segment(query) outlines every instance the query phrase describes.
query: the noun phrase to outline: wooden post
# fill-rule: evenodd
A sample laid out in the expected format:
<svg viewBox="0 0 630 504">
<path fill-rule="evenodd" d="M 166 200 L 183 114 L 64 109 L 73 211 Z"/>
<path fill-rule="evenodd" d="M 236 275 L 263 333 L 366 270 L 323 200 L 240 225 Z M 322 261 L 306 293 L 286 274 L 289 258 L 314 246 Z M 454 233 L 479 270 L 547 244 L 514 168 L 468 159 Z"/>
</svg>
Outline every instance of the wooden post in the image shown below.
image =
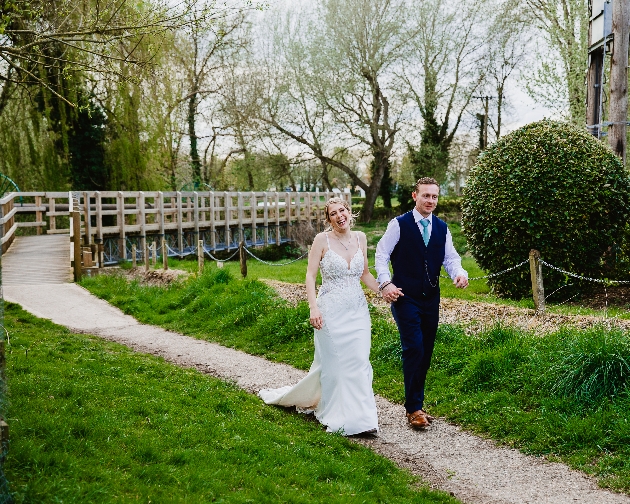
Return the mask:
<svg viewBox="0 0 630 504">
<path fill-rule="evenodd" d="M 245 249 L 245 244 L 242 240 L 239 244 L 239 250 L 240 268 L 243 278 L 247 278 L 247 253 Z"/>
<path fill-rule="evenodd" d="M 275 232 L 276 236 L 275 239 L 275 243 L 278 247 L 280 244 L 280 196 L 277 191 L 275 194 L 275 210 L 276 224 Z"/>
<path fill-rule="evenodd" d="M 117 219 L 119 230 L 119 250 L 121 255 L 124 260 L 126 260 L 126 249 L 125 216 L 125 212 L 124 193 L 119 190 L 117 198 Z"/>
<path fill-rule="evenodd" d="M 103 261 L 104 263 L 104 252 L 103 239 L 98 236 L 96 237 L 95 238 L 95 245 L 96 249 L 95 252 L 98 263 L 98 268 L 103 268 L 104 266 Z"/>
<path fill-rule="evenodd" d="M 102 212 L 102 200 L 101 193 L 97 191 L 95 194 L 95 202 L 96 206 L 95 210 L 96 220 L 96 234 L 95 243 L 102 243 L 103 239 L 102 226 L 103 228 L 102 217 L 103 219 Z"/>
<path fill-rule="evenodd" d="M 136 247 L 136 243 L 132 244 L 132 267 L 135 268 L 137 264 L 136 263 L 136 254 L 137 250 Z"/>
<path fill-rule="evenodd" d="M 263 210 L 263 214 L 264 236 L 264 247 L 268 246 L 269 242 L 268 223 L 269 219 L 268 218 L 268 211 L 269 207 L 268 200 L 268 194 L 266 191 L 263 196 L 263 204 L 264 202 Z"/>
<path fill-rule="evenodd" d="M 612 15 L 613 48 L 610 75 L 610 89 L 609 116 L 610 126 L 608 132 L 609 144 L 614 152 L 619 156 L 625 165 L 626 155 L 626 126 L 628 107 L 628 54 L 630 30 L 630 4 L 625 0 L 617 0 L 613 2 Z"/>
<path fill-rule="evenodd" d="M 543 281 L 542 272 L 542 265 L 540 261 L 540 252 L 532 248 L 529 255 L 533 297 L 535 308 L 535 313 L 538 315 L 544 314 L 545 310 L 545 302 Z"/>
<path fill-rule="evenodd" d="M 145 272 L 148 272 L 150 264 L 149 263 L 149 248 L 148 244 L 145 239 L 144 241 L 143 254 Z"/>
<path fill-rule="evenodd" d="M 199 239 L 198 242 L 197 252 L 198 258 L 198 271 L 200 274 L 203 273 L 204 267 L 204 244 L 203 240 Z"/>
<path fill-rule="evenodd" d="M 157 264 L 157 250 L 156 243 L 154 240 L 152 243 L 152 251 L 153 267 L 156 268 Z"/>
<path fill-rule="evenodd" d="M 146 234 L 146 206 L 145 193 L 141 191 L 138 195 L 136 199 L 136 225 L 139 218 L 140 222 L 140 233 L 141 235 L 140 246 L 144 253 L 147 249 Z"/>
<path fill-rule="evenodd" d="M 200 203 L 199 200 L 199 195 L 197 192 L 193 192 L 193 211 L 194 231 L 194 235 L 198 240 L 200 239 L 199 212 Z M 190 202 L 190 197 L 189 200 Z"/>
<path fill-rule="evenodd" d="M 74 281 L 78 283 L 81 279 L 81 248 L 80 213 L 77 207 L 75 210 L 74 201 L 72 198 L 70 202 L 72 210 L 71 212 L 72 218 L 73 238 L 73 261 Z"/>
<path fill-rule="evenodd" d="M 88 192 L 83 192 L 84 209 L 84 244 L 88 247 L 91 243 L 92 239 L 91 216 L 90 200 L 90 196 Z"/>
<path fill-rule="evenodd" d="M 210 223 L 211 236 L 210 243 L 210 247 L 213 252 L 216 248 L 216 239 L 215 216 L 215 196 L 214 192 L 209 192 L 209 201 Z"/>
<path fill-rule="evenodd" d="M 167 247 L 166 240 L 163 236 L 162 238 L 161 243 L 162 250 L 163 268 L 165 271 L 168 270 L 168 251 Z"/>
<path fill-rule="evenodd" d="M 35 205 L 37 209 L 36 212 L 36 219 L 35 219 L 38 223 L 43 221 L 42 212 L 40 209 L 42 206 L 42 197 L 40 196 L 36 196 L 35 199 Z M 41 235 L 42 233 L 41 225 L 38 225 L 36 228 L 37 235 Z"/>
<path fill-rule="evenodd" d="M 177 221 L 178 225 L 177 229 L 178 237 L 178 244 L 179 254 L 183 253 L 184 243 L 183 236 L 184 233 L 183 228 L 183 201 L 182 194 L 179 190 L 177 193 Z M 180 254 L 180 259 L 183 257 Z"/>
</svg>

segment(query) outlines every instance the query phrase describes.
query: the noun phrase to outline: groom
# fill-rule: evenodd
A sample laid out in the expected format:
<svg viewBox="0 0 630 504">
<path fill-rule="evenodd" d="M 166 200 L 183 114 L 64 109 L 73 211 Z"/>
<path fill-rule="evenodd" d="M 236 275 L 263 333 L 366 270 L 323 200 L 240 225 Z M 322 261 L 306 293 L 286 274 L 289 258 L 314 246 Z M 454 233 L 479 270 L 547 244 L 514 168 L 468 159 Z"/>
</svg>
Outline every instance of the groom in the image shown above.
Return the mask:
<svg viewBox="0 0 630 504">
<path fill-rule="evenodd" d="M 461 259 L 453 246 L 452 237 L 446 223 L 432 214 L 438 202 L 439 186 L 435 179 L 426 177 L 418 180 L 412 193 L 416 205 L 413 210 L 390 221 L 385 233 L 377 245 L 376 256 L 377 280 L 384 299 L 391 303 L 391 309 L 399 331 L 401 339 L 407 418 L 412 428 L 425 429 L 433 418 L 423 410 L 425 378 L 430 365 L 438 325 L 440 296 L 439 277 L 442 264 L 457 288 L 464 288 L 468 286 L 467 272 L 461 267 Z M 391 280 L 388 264 L 391 260 L 394 275 Z"/>
</svg>

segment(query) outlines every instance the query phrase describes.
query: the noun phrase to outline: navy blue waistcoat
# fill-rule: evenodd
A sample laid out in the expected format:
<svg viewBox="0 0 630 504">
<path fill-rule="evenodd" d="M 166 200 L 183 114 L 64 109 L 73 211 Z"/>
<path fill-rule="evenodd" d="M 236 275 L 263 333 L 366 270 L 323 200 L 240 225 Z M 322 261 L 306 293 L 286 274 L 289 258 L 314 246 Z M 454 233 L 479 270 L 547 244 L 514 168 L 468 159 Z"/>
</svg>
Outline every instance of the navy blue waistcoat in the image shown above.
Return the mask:
<svg viewBox="0 0 630 504">
<path fill-rule="evenodd" d="M 439 295 L 439 274 L 444 260 L 447 229 L 447 224 L 432 214 L 432 230 L 428 246 L 425 246 L 421 233 L 414 219 L 413 212 L 411 211 L 397 217 L 400 229 L 400 238 L 391 255 L 391 261 L 394 273 L 392 280 L 395 285 L 401 288 L 404 294 L 415 299 L 431 299 Z"/>
</svg>

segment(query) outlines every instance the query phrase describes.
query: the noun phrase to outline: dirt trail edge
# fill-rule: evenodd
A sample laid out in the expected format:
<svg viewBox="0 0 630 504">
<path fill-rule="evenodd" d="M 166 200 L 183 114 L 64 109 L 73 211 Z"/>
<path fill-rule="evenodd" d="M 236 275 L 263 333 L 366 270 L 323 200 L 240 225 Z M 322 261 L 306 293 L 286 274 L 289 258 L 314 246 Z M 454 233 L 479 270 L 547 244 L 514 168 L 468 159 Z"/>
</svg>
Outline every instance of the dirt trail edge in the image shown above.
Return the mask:
<svg viewBox="0 0 630 504">
<path fill-rule="evenodd" d="M 598 488 L 594 480 L 559 463 L 551 463 L 543 458 L 527 456 L 515 450 L 496 446 L 493 442 L 469 434 L 438 418 L 427 432 L 415 432 L 407 427 L 403 407 L 377 397 L 381 433 L 377 438 L 355 440 L 383 455 L 427 481 L 433 486 L 449 492 L 464 502 L 477 504 L 572 503 L 630 503 L 630 496 L 617 494 Z M 125 345 L 137 351 L 159 356 L 177 365 L 196 368 L 211 375 L 234 382 L 252 394 L 262 388 L 279 386 L 297 382 L 305 373 L 289 366 L 275 363 L 231 349 L 140 323 L 75 284 L 4 286 L 4 299 L 19 304 L 26 310 L 39 317 L 49 319 L 76 332 L 96 335 Z"/>
</svg>

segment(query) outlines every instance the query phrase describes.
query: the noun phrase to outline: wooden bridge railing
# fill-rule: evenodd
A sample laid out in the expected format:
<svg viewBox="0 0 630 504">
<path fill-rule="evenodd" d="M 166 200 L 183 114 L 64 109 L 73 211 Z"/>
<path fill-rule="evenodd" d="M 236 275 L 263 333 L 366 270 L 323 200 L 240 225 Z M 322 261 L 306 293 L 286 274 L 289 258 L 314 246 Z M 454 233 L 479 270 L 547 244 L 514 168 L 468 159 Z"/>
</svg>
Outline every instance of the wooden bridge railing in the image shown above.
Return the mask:
<svg viewBox="0 0 630 504">
<path fill-rule="evenodd" d="M 17 229 L 23 227 L 35 227 L 38 234 L 69 233 L 72 200 L 77 201 L 81 219 L 80 231 L 86 245 L 96 243 L 117 243 L 120 256 L 126 256 L 126 242 L 136 240 L 143 251 L 148 236 L 169 238 L 169 243 L 181 252 L 201 238 L 208 250 L 235 249 L 241 240 L 254 245 L 278 244 L 288 239 L 287 233 L 290 226 L 299 221 L 311 221 L 318 230 L 323 219 L 325 202 L 332 196 L 339 196 L 349 201 L 350 193 L 316 192 L 157 192 L 89 191 L 85 192 L 37 192 L 9 193 L 0 200 L 0 231 L 2 250 L 6 251 L 13 240 Z"/>
</svg>

